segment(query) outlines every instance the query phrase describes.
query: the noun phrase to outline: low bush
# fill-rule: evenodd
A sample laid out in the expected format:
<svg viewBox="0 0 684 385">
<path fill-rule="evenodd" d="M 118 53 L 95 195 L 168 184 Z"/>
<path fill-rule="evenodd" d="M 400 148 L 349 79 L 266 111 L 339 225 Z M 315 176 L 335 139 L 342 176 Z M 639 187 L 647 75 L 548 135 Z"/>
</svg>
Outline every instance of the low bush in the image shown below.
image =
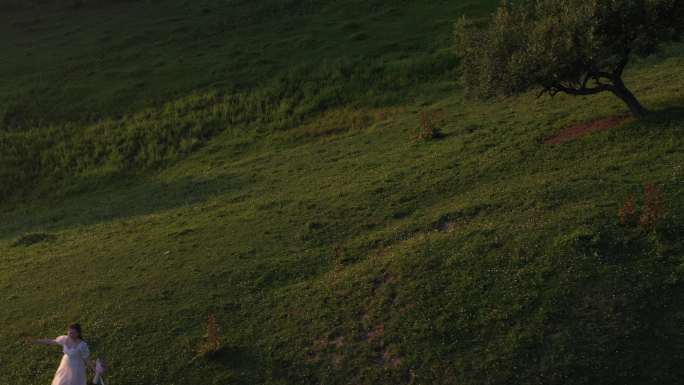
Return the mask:
<svg viewBox="0 0 684 385">
<path fill-rule="evenodd" d="M 444 124 L 444 120 L 442 112 L 438 110 L 433 111 L 424 111 L 420 113 L 419 127 L 416 135 L 416 139 L 425 141 L 429 140 L 442 138 L 444 135 L 441 128 Z"/>
</svg>

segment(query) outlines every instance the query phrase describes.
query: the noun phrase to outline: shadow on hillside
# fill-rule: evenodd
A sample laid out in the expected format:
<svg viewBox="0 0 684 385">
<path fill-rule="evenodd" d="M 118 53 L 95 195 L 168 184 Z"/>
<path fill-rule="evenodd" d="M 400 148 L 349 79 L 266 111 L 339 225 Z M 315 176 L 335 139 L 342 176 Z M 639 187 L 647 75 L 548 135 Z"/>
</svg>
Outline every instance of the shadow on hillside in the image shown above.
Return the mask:
<svg viewBox="0 0 684 385">
<path fill-rule="evenodd" d="M 43 232 L 57 231 L 75 227 L 112 221 L 118 219 L 131 218 L 165 211 L 204 202 L 214 196 L 238 190 L 241 184 L 237 176 L 228 174 L 218 178 L 206 179 L 186 177 L 168 182 L 141 177 L 82 177 L 60 194 L 60 198 L 52 198 L 51 202 L 37 206 L 30 204 L 19 206 L 10 211 L 0 214 L 0 239 L 15 238 L 19 235 L 38 231 Z"/>
<path fill-rule="evenodd" d="M 676 122 L 680 122 L 684 121 L 684 106 L 673 106 L 662 109 L 654 110 L 647 115 L 644 121 L 647 123 L 658 125 L 662 125 L 671 123 Z"/>
<path fill-rule="evenodd" d="M 225 380 L 232 384 L 251 384 L 257 381 L 258 374 L 263 364 L 257 354 L 248 348 L 235 346 L 222 346 L 219 350 L 206 355 L 205 358 L 209 365 L 218 367 L 226 376 L 220 380 Z"/>
<path fill-rule="evenodd" d="M 204 356 L 205 363 L 218 369 L 225 375 L 221 380 L 225 380 L 227 383 L 239 385 L 251 385 L 257 383 L 262 383 L 269 378 L 276 378 L 282 380 L 289 379 L 288 383 L 297 381 L 297 378 L 292 378 L 292 374 L 300 371 L 296 363 L 269 358 L 267 353 L 256 350 L 252 347 L 246 346 L 240 346 L 229 345 L 221 347 L 218 351 Z"/>
</svg>

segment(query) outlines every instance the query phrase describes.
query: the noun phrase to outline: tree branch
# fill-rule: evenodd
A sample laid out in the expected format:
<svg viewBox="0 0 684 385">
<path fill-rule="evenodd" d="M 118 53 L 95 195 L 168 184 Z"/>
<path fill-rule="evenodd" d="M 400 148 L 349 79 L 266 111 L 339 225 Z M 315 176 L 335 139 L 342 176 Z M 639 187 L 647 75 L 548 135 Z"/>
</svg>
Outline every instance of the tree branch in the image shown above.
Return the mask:
<svg viewBox="0 0 684 385">
<path fill-rule="evenodd" d="M 621 78 L 625 68 L 627 65 L 629 61 L 630 50 L 627 50 L 624 54 L 623 58 L 620 61 L 614 71 L 613 74 L 617 79 Z"/>
<path fill-rule="evenodd" d="M 564 85 L 560 83 L 557 83 L 547 87 L 539 94 L 547 93 L 552 97 L 561 92 L 572 95 L 591 95 L 596 94 L 601 92 L 612 91 L 614 87 L 612 85 L 604 84 L 600 84 L 594 87 L 586 87 L 586 82 L 582 87 L 576 88 Z"/>
</svg>

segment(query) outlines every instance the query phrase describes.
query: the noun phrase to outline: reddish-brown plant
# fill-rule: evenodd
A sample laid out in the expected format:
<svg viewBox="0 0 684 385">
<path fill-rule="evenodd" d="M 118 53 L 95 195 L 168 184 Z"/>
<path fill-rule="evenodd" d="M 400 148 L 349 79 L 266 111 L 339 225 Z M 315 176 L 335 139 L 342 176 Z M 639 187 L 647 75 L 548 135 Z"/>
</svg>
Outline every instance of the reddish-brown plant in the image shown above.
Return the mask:
<svg viewBox="0 0 684 385">
<path fill-rule="evenodd" d="M 634 196 L 630 195 L 624 202 L 618 213 L 619 218 L 621 225 L 628 225 L 636 223 L 637 214 L 637 210 Z"/>
<path fill-rule="evenodd" d="M 638 223 L 645 228 L 655 228 L 658 223 L 666 216 L 665 202 L 665 198 L 662 186 L 650 184 L 645 187 L 643 209 Z"/>
<path fill-rule="evenodd" d="M 386 120 L 387 116 L 387 112 L 384 110 L 382 110 L 377 113 L 377 119 L 378 121 L 382 121 Z"/>
<path fill-rule="evenodd" d="M 216 318 L 214 314 L 210 313 L 207 320 L 207 340 L 209 349 L 214 352 L 218 351 L 220 343 L 218 333 L 218 327 Z"/>
</svg>

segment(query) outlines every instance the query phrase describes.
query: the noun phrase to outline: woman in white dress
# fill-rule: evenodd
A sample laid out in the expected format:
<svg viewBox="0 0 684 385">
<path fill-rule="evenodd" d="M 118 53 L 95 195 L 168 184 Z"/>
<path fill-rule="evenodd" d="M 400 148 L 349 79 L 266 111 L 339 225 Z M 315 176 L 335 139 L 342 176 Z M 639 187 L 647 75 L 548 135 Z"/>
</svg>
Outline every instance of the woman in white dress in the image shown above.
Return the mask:
<svg viewBox="0 0 684 385">
<path fill-rule="evenodd" d="M 47 345 L 60 345 L 63 349 L 63 356 L 59 367 L 52 381 L 52 385 L 86 385 L 87 381 L 86 374 L 86 361 L 90 354 L 88 344 L 82 340 L 81 332 L 81 328 L 79 324 L 73 324 L 68 327 L 67 335 L 60 336 L 53 340 L 49 339 L 34 340 L 35 343 Z"/>
</svg>

